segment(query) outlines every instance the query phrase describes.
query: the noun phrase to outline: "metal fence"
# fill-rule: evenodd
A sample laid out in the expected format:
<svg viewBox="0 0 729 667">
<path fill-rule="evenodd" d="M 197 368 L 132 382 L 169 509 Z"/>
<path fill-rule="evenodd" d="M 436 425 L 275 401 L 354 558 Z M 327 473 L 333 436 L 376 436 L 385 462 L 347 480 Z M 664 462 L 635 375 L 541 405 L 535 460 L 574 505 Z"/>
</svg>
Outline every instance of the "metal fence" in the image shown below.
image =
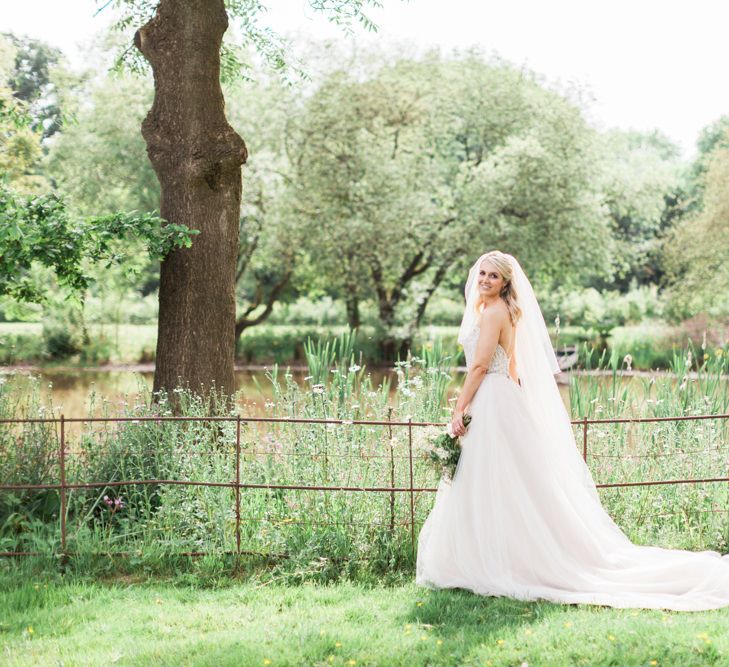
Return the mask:
<svg viewBox="0 0 729 667">
<path fill-rule="evenodd" d="M 174 485 L 230 488 L 234 494 L 236 550 L 217 552 L 192 551 L 178 552 L 184 556 L 199 556 L 211 553 L 234 555 L 238 558 L 242 555 L 255 555 L 277 557 L 288 557 L 285 553 L 265 553 L 243 550 L 241 546 L 241 523 L 247 519 L 241 517 L 241 491 L 247 489 L 277 489 L 281 490 L 389 494 L 394 505 L 394 494 L 407 494 L 409 502 L 409 520 L 402 525 L 409 525 L 413 556 L 416 549 L 415 524 L 415 494 L 420 492 L 435 493 L 437 487 L 415 487 L 413 471 L 414 456 L 413 443 L 413 429 L 432 426 L 446 427 L 444 422 L 422 422 L 389 420 L 358 420 L 257 417 L 185 417 L 163 416 L 103 418 L 68 418 L 61 414 L 59 418 L 16 419 L 1 419 L 0 424 L 51 424 L 60 426 L 60 435 L 57 455 L 60 473 L 58 484 L 0 484 L 0 492 L 26 491 L 35 489 L 58 490 L 60 497 L 60 556 L 66 557 L 74 554 L 67 550 L 66 516 L 67 512 L 67 492 L 74 489 L 116 487 L 134 485 Z M 359 486 L 249 483 L 241 479 L 241 425 L 260 422 L 316 424 L 341 426 L 362 425 L 387 427 L 391 438 L 393 427 L 407 427 L 407 456 L 401 456 L 407 460 L 409 484 L 397 487 L 394 483 L 390 486 Z M 227 482 L 214 482 L 203 480 L 151 479 L 129 479 L 112 481 L 68 482 L 66 478 L 67 428 L 72 423 L 179 422 L 235 422 L 235 478 Z M 603 424 L 694 421 L 699 420 L 729 420 L 729 414 L 711 415 L 677 416 L 645 418 L 614 418 L 594 419 L 585 417 L 570 422 L 582 429 L 582 453 L 588 463 L 588 434 L 590 425 Z M 633 481 L 595 484 L 599 488 L 729 482 L 729 476 L 718 477 Z M 43 555 L 37 551 L 4 551 L 0 557 Z M 104 555 L 125 556 L 130 552 L 116 552 L 109 554 Z M 628 455 L 620 458 L 657 455 Z"/>
</svg>

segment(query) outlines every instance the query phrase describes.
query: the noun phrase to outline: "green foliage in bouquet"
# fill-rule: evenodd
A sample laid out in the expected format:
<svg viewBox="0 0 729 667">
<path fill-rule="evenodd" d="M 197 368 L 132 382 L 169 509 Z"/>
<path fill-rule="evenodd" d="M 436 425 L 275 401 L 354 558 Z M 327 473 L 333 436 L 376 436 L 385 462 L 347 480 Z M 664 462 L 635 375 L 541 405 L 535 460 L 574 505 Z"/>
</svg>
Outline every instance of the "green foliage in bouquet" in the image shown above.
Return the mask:
<svg viewBox="0 0 729 667">
<path fill-rule="evenodd" d="M 446 480 L 452 480 L 460 455 L 461 448 L 459 437 L 451 434 L 449 425 L 447 430 L 428 440 L 428 446 L 426 450 L 427 458 L 441 473 Z M 464 414 L 463 418 L 463 422 L 467 429 L 472 419 L 471 414 Z"/>
</svg>

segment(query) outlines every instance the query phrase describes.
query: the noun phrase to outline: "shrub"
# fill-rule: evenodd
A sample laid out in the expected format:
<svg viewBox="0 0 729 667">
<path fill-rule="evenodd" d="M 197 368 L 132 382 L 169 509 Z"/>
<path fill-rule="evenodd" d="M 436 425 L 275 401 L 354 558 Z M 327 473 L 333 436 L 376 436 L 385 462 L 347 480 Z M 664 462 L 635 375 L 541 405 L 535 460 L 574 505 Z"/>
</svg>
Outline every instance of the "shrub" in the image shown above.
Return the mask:
<svg viewBox="0 0 729 667">
<path fill-rule="evenodd" d="M 36 334 L 0 334 L 0 364 L 6 365 L 10 365 L 23 362 L 39 362 L 47 358 L 46 344 L 43 338 Z"/>
</svg>

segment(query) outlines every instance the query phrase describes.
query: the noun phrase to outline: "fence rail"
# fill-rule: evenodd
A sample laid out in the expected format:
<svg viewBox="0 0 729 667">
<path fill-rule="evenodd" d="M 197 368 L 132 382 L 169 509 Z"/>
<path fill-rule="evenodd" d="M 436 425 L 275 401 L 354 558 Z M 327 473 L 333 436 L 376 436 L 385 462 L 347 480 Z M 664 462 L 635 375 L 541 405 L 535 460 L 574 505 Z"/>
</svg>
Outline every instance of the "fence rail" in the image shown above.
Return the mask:
<svg viewBox="0 0 729 667">
<path fill-rule="evenodd" d="M 136 485 L 173 485 L 232 488 L 234 492 L 236 550 L 208 552 L 204 551 L 184 551 L 177 554 L 183 556 L 203 556 L 211 553 L 233 555 L 238 559 L 243 555 L 255 555 L 276 558 L 288 558 L 286 553 L 265 553 L 241 549 L 241 523 L 257 519 L 241 516 L 241 489 L 264 489 L 339 492 L 389 493 L 393 505 L 395 493 L 409 493 L 409 521 L 389 525 L 409 525 L 413 557 L 416 549 L 415 532 L 415 493 L 437 491 L 436 487 L 414 487 L 413 458 L 413 427 L 448 426 L 443 422 L 424 422 L 388 420 L 348 420 L 328 418 L 254 417 L 186 417 L 165 416 L 70 418 L 61 415 L 54 418 L 0 419 L 0 424 L 58 424 L 60 428 L 58 455 L 60 471 L 59 484 L 0 484 L 0 492 L 46 489 L 60 491 L 60 505 L 61 557 L 67 557 L 74 554 L 66 549 L 67 531 L 66 525 L 67 491 L 72 489 L 114 487 Z M 301 423 L 345 426 L 360 425 L 388 427 L 388 435 L 392 438 L 392 427 L 400 426 L 408 428 L 408 456 L 393 457 L 408 460 L 408 486 L 394 485 L 394 465 L 391 486 L 312 485 L 249 483 L 241 481 L 241 424 L 258 423 Z M 215 482 L 200 480 L 142 479 L 90 482 L 67 482 L 66 477 L 66 425 L 73 423 L 118 423 L 123 422 L 139 423 L 144 422 L 232 422 L 236 424 L 235 451 L 235 479 L 228 482 Z M 588 426 L 598 424 L 668 422 L 729 419 L 729 414 L 630 418 L 583 418 L 571 420 L 572 425 L 582 427 L 582 452 L 584 460 L 588 461 Z M 719 477 L 603 483 L 595 484 L 599 488 L 617 488 L 664 485 L 729 482 L 729 476 Z M 0 557 L 43 555 L 37 551 L 0 551 Z M 104 555 L 126 556 L 134 552 L 118 551 Z M 617 458 L 628 458 L 636 456 L 628 454 Z M 333 523 L 309 520 L 308 523 Z M 272 454 L 268 451 L 259 453 Z"/>
</svg>

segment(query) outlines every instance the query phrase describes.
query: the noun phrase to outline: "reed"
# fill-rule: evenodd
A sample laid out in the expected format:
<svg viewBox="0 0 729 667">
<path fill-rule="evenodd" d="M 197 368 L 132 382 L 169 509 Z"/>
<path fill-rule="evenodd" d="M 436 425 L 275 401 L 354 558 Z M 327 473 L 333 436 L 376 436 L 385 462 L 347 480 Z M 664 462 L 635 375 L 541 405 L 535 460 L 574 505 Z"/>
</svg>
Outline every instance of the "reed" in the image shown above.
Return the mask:
<svg viewBox="0 0 729 667">
<path fill-rule="evenodd" d="M 263 406 L 267 417 L 336 418 L 343 423 L 336 424 L 241 421 L 240 481 L 265 487 L 240 489 L 240 539 L 243 552 L 290 555 L 284 562 L 289 571 L 325 578 L 339 571 L 381 573 L 413 566 L 410 493 L 270 488 L 283 485 L 417 488 L 438 486 L 435 471 L 420 454 L 433 428 L 350 423 L 360 419 L 388 421 L 445 421 L 450 411 L 453 360 L 437 341 L 394 363 L 394 378 L 374 386 L 348 332 L 331 341 L 306 342 L 307 374 L 300 384 L 289 370 L 273 364 L 264 375 L 274 397 Z M 128 416 L 127 423 L 87 423 L 67 429 L 66 479 L 70 482 L 117 482 L 127 480 L 187 480 L 229 484 L 235 480 L 237 422 L 164 422 L 170 414 L 167 395 L 146 396 L 116 407 L 101 397 L 91 397 L 91 416 Z M 68 490 L 67 496 L 67 549 L 79 554 L 130 552 L 142 560 L 187 551 L 223 552 L 236 550 L 236 493 L 230 486 L 209 487 L 158 483 Z M 582 350 L 590 368 L 608 373 L 571 378 L 570 399 L 574 418 L 670 416 L 726 413 L 729 407 L 726 351 L 701 352 L 689 347 L 672 360 L 673 375 L 626 378 L 622 375 L 631 360 Z M 726 476 L 729 463 L 727 440 L 729 420 L 589 425 L 587 461 L 598 483 Z M 635 542 L 673 547 L 727 551 L 729 532 L 727 484 L 703 484 L 600 490 L 606 509 Z M 0 492 L 0 551 L 43 549 L 50 553 L 59 551 L 59 512 L 58 491 Z M 0 426 L 0 477 L 12 484 L 58 482 L 58 425 Z M 0 416 L 58 416 L 59 408 L 41 401 L 38 391 L 29 393 L 21 403 L 0 384 Z M 234 416 L 220 396 L 199 397 L 184 389 L 175 389 L 186 417 Z M 432 505 L 433 493 L 412 492 L 416 534 Z M 123 500 L 124 506 L 114 510 L 103 498 Z M 581 426 L 574 427 L 579 447 L 582 442 Z M 410 476 L 410 446 L 414 455 Z"/>
</svg>

